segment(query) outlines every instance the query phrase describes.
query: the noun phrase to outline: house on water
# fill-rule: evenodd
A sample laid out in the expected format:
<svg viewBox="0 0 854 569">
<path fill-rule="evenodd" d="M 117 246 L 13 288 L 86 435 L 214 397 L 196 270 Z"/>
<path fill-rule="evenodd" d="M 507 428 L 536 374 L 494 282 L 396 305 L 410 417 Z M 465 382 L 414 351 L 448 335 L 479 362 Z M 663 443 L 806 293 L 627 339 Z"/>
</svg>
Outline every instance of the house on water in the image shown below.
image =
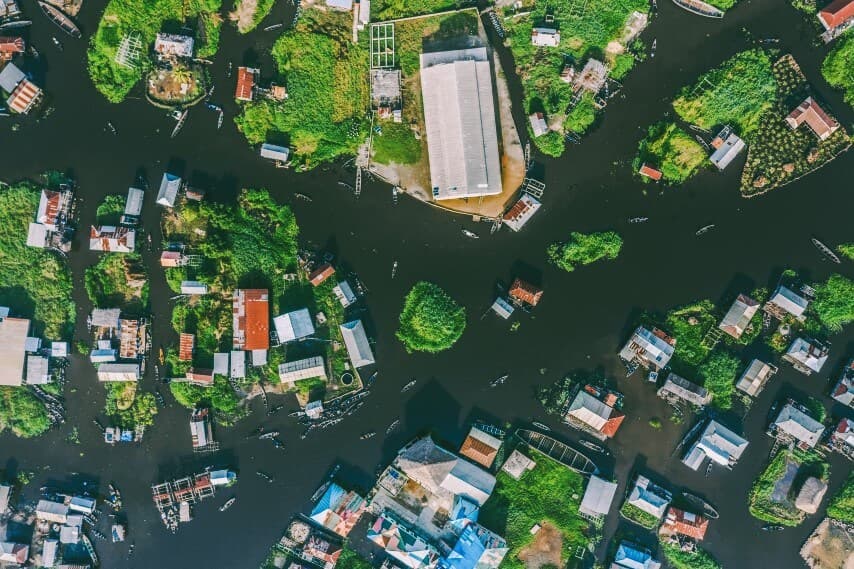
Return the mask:
<svg viewBox="0 0 854 569">
<path fill-rule="evenodd" d="M 775 291 L 763 307 L 763 310 L 779 320 L 783 321 L 788 315 L 800 321 L 806 320 L 804 315 L 809 303 L 807 299 L 781 284 Z"/>
<path fill-rule="evenodd" d="M 614 556 L 614 560 L 608 569 L 661 569 L 661 563 L 654 559 L 651 552 L 643 546 L 626 541 L 621 541 Z"/>
<path fill-rule="evenodd" d="M 580 389 L 570 404 L 564 417 L 565 423 L 585 431 L 603 440 L 614 437 L 626 416 L 614 407 L 616 400 L 612 394 L 606 395 L 604 400 L 599 399 L 585 389 Z"/>
<path fill-rule="evenodd" d="M 519 198 L 509 210 L 502 216 L 502 223 L 514 231 L 519 231 L 541 207 L 541 202 L 527 192 L 523 192 Z"/>
<path fill-rule="evenodd" d="M 366 499 L 355 492 L 346 490 L 336 483 L 332 482 L 311 510 L 309 518 L 319 526 L 343 537 L 348 536 L 367 508 Z"/>
<path fill-rule="evenodd" d="M 502 441 L 498 438 L 484 431 L 475 424 L 470 430 L 460 449 L 459 454 L 475 462 L 488 469 L 491 468 L 495 460 L 502 445 Z"/>
<path fill-rule="evenodd" d="M 158 33 L 155 38 L 154 51 L 160 59 L 181 58 L 189 59 L 193 57 L 194 51 L 194 38 L 190 36 L 185 35 L 162 33 Z"/>
<path fill-rule="evenodd" d="M 325 381 L 327 377 L 326 367 L 323 358 L 319 356 L 288 362 L 278 365 L 278 372 L 281 383 L 285 384 L 291 387 L 298 381 L 306 379 L 319 378 Z"/>
<path fill-rule="evenodd" d="M 289 148 L 268 143 L 263 143 L 260 150 L 260 157 L 273 161 L 278 166 L 285 166 L 288 162 L 290 152 Z"/>
<path fill-rule="evenodd" d="M 0 72 L 0 88 L 7 95 L 6 102 L 6 107 L 13 112 L 20 114 L 27 114 L 37 106 L 43 99 L 43 93 L 41 88 L 36 85 L 16 66 L 10 62 L 5 65 Z"/>
<path fill-rule="evenodd" d="M 733 303 L 721 322 L 718 327 L 721 330 L 737 340 L 740 339 L 760 307 L 758 302 L 743 294 L 739 294 L 737 298 Z"/>
<path fill-rule="evenodd" d="M 854 408 L 854 358 L 844 368 L 839 380 L 832 390 L 831 395 L 835 400 L 844 405 Z"/>
<path fill-rule="evenodd" d="M 757 397 L 764 388 L 767 381 L 779 370 L 776 366 L 769 364 L 758 359 L 753 359 L 736 383 L 736 388 L 742 391 L 752 397 Z"/>
<path fill-rule="evenodd" d="M 9 309 L 3 306 L 0 310 L 0 386 L 21 386 L 24 379 L 24 370 L 26 354 L 26 344 L 30 326 L 30 320 L 26 319 L 9 317 Z"/>
<path fill-rule="evenodd" d="M 709 520 L 701 515 L 690 512 L 671 506 L 668 510 L 663 523 L 658 534 L 665 536 L 675 535 L 687 537 L 697 541 L 703 541 L 709 525 Z"/>
<path fill-rule="evenodd" d="M 659 170 L 644 163 L 641 166 L 638 172 L 640 175 L 648 178 L 654 181 L 658 181 L 662 179 L 663 173 Z"/>
<path fill-rule="evenodd" d="M 107 226 L 91 226 L 90 232 L 89 245 L 91 251 L 95 251 L 121 253 L 130 253 L 135 251 L 135 230 L 123 227 Z"/>
<path fill-rule="evenodd" d="M 800 450 L 807 450 L 815 447 L 823 435 L 825 430 L 824 425 L 807 414 L 802 406 L 795 404 L 791 399 L 785 405 L 769 428 L 769 435 L 773 436 L 785 443 L 793 442 Z"/>
<path fill-rule="evenodd" d="M 619 353 L 620 358 L 628 366 L 640 366 L 653 371 L 660 371 L 668 364 L 674 352 L 676 340 L 657 328 L 649 329 L 643 326 L 639 326 Z"/>
<path fill-rule="evenodd" d="M 270 345 L 269 330 L 269 293 L 267 289 L 236 289 L 233 294 L 233 349 L 249 351 L 256 350 L 268 350 Z"/>
<path fill-rule="evenodd" d="M 785 118 L 786 122 L 793 131 L 799 128 L 802 124 L 806 124 L 809 128 L 821 141 L 825 140 L 838 130 L 840 126 L 838 122 L 827 114 L 812 97 L 808 97 Z"/>
<path fill-rule="evenodd" d="M 608 515 L 618 487 L 617 483 L 605 480 L 595 475 L 591 475 L 579 508 L 579 513 L 589 519 L 602 520 Z"/>
<path fill-rule="evenodd" d="M 646 476 L 638 475 L 624 505 L 621 509 L 621 512 L 630 519 L 635 519 L 627 511 L 633 509 L 639 510 L 660 521 L 664 515 L 673 497 L 670 492 L 652 482 Z"/>
<path fill-rule="evenodd" d="M 806 375 L 810 375 L 813 373 L 819 373 L 826 362 L 829 354 L 829 348 L 823 344 L 815 340 L 798 337 L 792 343 L 782 358 L 792 364 L 795 369 Z"/>
<path fill-rule="evenodd" d="M 356 369 L 376 363 L 372 352 L 368 338 L 361 320 L 355 320 L 340 325 L 340 330 L 352 364 Z"/>
<path fill-rule="evenodd" d="M 538 137 L 546 134 L 550 131 L 548 125 L 542 112 L 537 112 L 529 115 L 529 121 L 534 137 Z"/>
<path fill-rule="evenodd" d="M 748 446 L 748 441 L 738 435 L 715 420 L 710 419 L 697 441 L 691 446 L 683 457 L 682 462 L 693 470 L 698 470 L 708 457 L 713 463 L 732 469 L 738 461 Z"/>
<path fill-rule="evenodd" d="M 100 382 L 135 382 L 139 380 L 141 376 L 139 364 L 133 363 L 104 363 L 99 365 L 97 373 Z"/>
<path fill-rule="evenodd" d="M 235 92 L 235 100 L 243 102 L 249 102 L 253 101 L 255 93 L 255 89 L 260 73 L 260 69 L 240 66 L 237 71 L 237 80 Z"/>
<path fill-rule="evenodd" d="M 305 338 L 315 334 L 315 329 L 308 308 L 303 308 L 286 313 L 276 317 L 273 321 L 279 343 L 283 344 Z"/>
<path fill-rule="evenodd" d="M 683 401 L 693 406 L 702 408 L 709 404 L 712 399 L 711 393 L 705 388 L 689 381 L 676 374 L 671 372 L 662 386 L 658 391 L 657 395 L 665 400 L 677 402 Z"/>
<path fill-rule="evenodd" d="M 163 175 L 156 199 L 156 203 L 163 206 L 173 208 L 178 194 L 182 186 L 182 179 L 176 175 L 166 172 Z"/>
<path fill-rule="evenodd" d="M 829 41 L 837 36 L 850 27 L 854 26 L 854 0 L 834 0 L 828 4 L 818 12 L 817 16 L 819 21 L 826 31 L 823 35 L 824 41 Z"/>
<path fill-rule="evenodd" d="M 726 126 L 721 131 L 711 142 L 711 146 L 714 150 L 710 156 L 710 160 L 718 169 L 722 171 L 742 152 L 746 145 L 743 140 L 735 134 L 730 126 Z"/>
<path fill-rule="evenodd" d="M 510 287 L 508 294 L 512 302 L 520 306 L 526 306 L 533 307 L 537 305 L 541 299 L 543 294 L 543 290 L 517 277 Z"/>
</svg>

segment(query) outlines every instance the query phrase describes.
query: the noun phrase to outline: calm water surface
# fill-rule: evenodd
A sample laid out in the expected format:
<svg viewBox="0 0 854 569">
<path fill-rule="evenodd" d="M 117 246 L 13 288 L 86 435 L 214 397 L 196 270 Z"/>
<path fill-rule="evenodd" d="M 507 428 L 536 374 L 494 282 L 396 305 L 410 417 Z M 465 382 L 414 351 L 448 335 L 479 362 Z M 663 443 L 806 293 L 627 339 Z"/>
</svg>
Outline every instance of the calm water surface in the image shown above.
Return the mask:
<svg viewBox="0 0 854 569">
<path fill-rule="evenodd" d="M 168 166 L 210 189 L 211 198 L 228 201 L 243 187 L 265 187 L 295 209 L 306 245 L 327 248 L 358 272 L 370 290 L 367 303 L 381 374 L 365 407 L 340 426 L 301 441 L 292 419 L 282 413 L 264 425 L 282 431 L 286 453 L 244 436 L 264 419 L 261 411 L 232 429 L 216 429 L 223 449 L 210 460 L 242 471 L 236 504 L 224 515 L 215 510 L 224 497 L 197 507 L 195 520 L 174 536 L 164 529 L 150 500 L 150 483 L 209 464 L 191 453 L 186 411 L 170 400 L 141 446 L 108 448 L 91 421 L 103 406 L 103 392 L 88 361 L 76 356 L 71 360 L 67 424 L 35 442 L 0 436 L 0 467 L 38 470 L 30 495 L 42 484 L 76 484 L 70 473 L 105 484 L 112 479 L 122 489 L 136 554 L 127 561 L 125 547 L 96 543 L 105 568 L 256 568 L 293 513 L 302 508 L 329 467 L 339 461 L 347 478 L 368 488 L 375 469 L 416 433 L 428 430 L 456 446 L 473 418 L 544 419 L 534 389 L 576 369 L 601 369 L 615 378 L 626 395 L 627 422 L 610 446 L 617 460 L 611 466 L 623 489 L 630 472 L 638 467 L 706 495 L 721 511 L 703 544 L 728 567 L 800 567 L 797 550 L 824 513 L 811 517 L 799 527 L 768 536 L 748 513 L 745 499 L 754 478 L 763 468 L 772 442 L 763 433 L 773 401 L 786 393 L 823 395 L 854 348 L 853 332 L 837 336 L 824 374 L 807 378 L 784 366 L 743 422 L 734 416 L 752 444 L 736 470 L 707 477 L 684 468 L 671 452 L 687 425 L 650 429 L 648 418 L 668 416 L 666 407 L 639 376 L 627 380 L 615 355 L 640 310 L 662 310 L 700 298 L 718 300 L 732 292 L 770 284 L 784 266 L 819 280 L 838 270 L 854 278 L 850 263 L 840 268 L 823 261 L 809 241 L 816 234 L 829 245 L 854 238 L 851 222 L 854 154 L 850 153 L 801 181 L 758 199 L 744 200 L 738 196 L 738 165 L 723 175 L 707 171 L 679 190 L 649 190 L 632 178 L 629 164 L 645 128 L 669 110 L 669 100 L 680 86 L 750 44 L 746 29 L 755 37 L 779 37 L 841 121 L 850 127 L 854 114 L 822 80 L 818 71 L 825 50 L 812 45 L 814 31 L 785 1 L 744 1 L 721 22 L 695 17 L 664 1 L 645 38 L 658 37 L 658 56 L 640 65 L 625 82 L 624 96 L 613 99 L 599 128 L 559 160 L 541 161 L 548 188 L 543 210 L 523 233 L 488 236 L 487 228 L 405 199 L 393 206 L 388 186 L 367 182 L 358 201 L 336 183 L 353 175 L 334 168 L 298 175 L 262 163 L 228 120 L 218 133 L 214 114 L 202 108 L 193 109 L 182 133 L 170 141 L 173 120 L 136 98 L 111 106 L 94 90 L 85 72 L 85 44 L 62 38 L 66 49 L 59 53 L 49 39 L 60 32 L 45 20 L 31 0 L 22 5 L 35 22 L 29 38 L 43 54 L 43 82 L 56 110 L 49 118 L 12 132 L 8 118 L 0 124 L 0 179 L 32 178 L 48 168 L 70 170 L 78 180 L 83 203 L 79 224 L 82 229 L 94 222 L 96 205 L 105 194 L 125 192 L 141 168 L 153 186 Z M 469 326 L 455 349 L 437 356 L 407 355 L 393 335 L 405 291 L 421 278 L 436 281 L 468 308 Z M 627 241 L 620 259 L 567 274 L 545 264 L 544 247 L 574 231 L 619 230 Z M 217 89 L 213 100 L 234 116 L 233 79 L 225 78 L 227 62 L 270 65 L 268 51 L 276 32 L 241 36 L 225 25 L 221 50 L 211 70 Z M 546 291 L 543 302 L 514 332 L 487 312 L 497 283 L 507 284 L 517 274 L 542 282 Z M 170 295 L 154 253 L 144 253 L 151 268 L 155 345 L 175 339 L 169 325 Z M 98 260 L 79 235 L 71 260 L 79 313 L 76 338 L 86 338 L 85 315 L 91 308 L 83 287 L 83 271 Z M 87 0 L 80 19 L 85 35 L 94 31 L 105 0 Z M 159 239 L 158 211 L 149 195 L 144 212 L 144 227 Z M 838 490 L 851 465 L 833 457 L 830 494 Z M 381 433 L 399 415 L 403 426 L 391 436 L 359 441 L 358 434 L 371 429 Z M 72 425 L 80 426 L 80 446 L 64 442 Z M 508 384 L 489 390 L 489 379 L 510 372 Z M 475 242 L 461 236 L 461 226 L 478 231 L 485 237 Z M 275 474 L 276 482 L 268 485 L 252 473 L 259 469 Z M 291 19 L 280 4 L 269 23 Z M 695 229 L 714 222 L 715 230 L 697 239 Z M 418 386 L 402 396 L 399 388 L 415 376 Z M 614 514 L 605 528 L 608 539 L 619 526 Z M 648 215 L 647 224 L 629 225 L 627 218 Z M 312 204 L 293 199 L 294 191 L 312 196 Z M 560 434 L 575 439 L 576 434 L 550 421 Z M 118 137 L 105 131 L 107 120 L 117 126 Z M 143 381 L 147 389 L 158 387 L 150 373 Z M 396 279 L 389 278 L 393 261 L 400 261 Z"/>
</svg>

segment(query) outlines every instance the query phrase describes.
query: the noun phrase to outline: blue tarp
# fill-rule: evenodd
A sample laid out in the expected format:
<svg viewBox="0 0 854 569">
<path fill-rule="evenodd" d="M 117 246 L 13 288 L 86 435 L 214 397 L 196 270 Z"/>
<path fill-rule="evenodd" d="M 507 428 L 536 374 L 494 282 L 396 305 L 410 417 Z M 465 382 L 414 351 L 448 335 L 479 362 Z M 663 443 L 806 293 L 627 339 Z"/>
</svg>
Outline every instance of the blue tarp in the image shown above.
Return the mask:
<svg viewBox="0 0 854 569">
<path fill-rule="evenodd" d="M 312 517 L 327 510 L 335 510 L 338 506 L 339 502 L 346 493 L 344 489 L 338 485 L 333 483 L 327 489 L 321 498 L 320 498 L 310 514 Z"/>
<path fill-rule="evenodd" d="M 456 544 L 450 554 L 440 560 L 439 566 L 443 569 L 474 569 L 485 552 L 485 546 L 480 540 L 475 531 L 472 524 L 468 524 L 462 532 Z"/>
</svg>

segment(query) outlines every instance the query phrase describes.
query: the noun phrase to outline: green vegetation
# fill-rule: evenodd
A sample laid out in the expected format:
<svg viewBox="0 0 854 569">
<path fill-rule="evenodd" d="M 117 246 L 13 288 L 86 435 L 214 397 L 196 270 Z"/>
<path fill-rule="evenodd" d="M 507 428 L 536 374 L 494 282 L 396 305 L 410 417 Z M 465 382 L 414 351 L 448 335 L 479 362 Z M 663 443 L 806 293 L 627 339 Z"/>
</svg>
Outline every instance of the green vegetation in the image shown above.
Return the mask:
<svg viewBox="0 0 854 569">
<path fill-rule="evenodd" d="M 40 193 L 37 187 L 24 183 L 0 189 L 0 305 L 9 307 L 13 315 L 33 319 L 31 334 L 57 340 L 71 335 L 75 318 L 75 306 L 71 296 L 72 286 L 70 272 L 62 259 L 46 250 L 26 246 L 26 239 L 29 223 L 34 220 L 39 201 Z"/>
<path fill-rule="evenodd" d="M 96 211 L 96 220 L 99 225 L 118 225 L 125 208 L 125 197 L 117 194 L 106 196 L 102 203 L 98 207 Z"/>
<path fill-rule="evenodd" d="M 529 530 L 536 524 L 548 524 L 554 526 L 562 535 L 561 552 L 562 562 L 567 562 L 576 548 L 587 544 L 588 523 L 579 515 L 578 511 L 585 481 L 582 476 L 536 451 L 525 449 L 537 466 L 522 475 L 520 480 L 516 481 L 505 472 L 498 472 L 496 486 L 490 498 L 481 508 L 479 522 L 506 539 L 509 550 L 502 564 L 504 569 L 523 569 L 527 566 L 519 558 L 519 553 L 536 540 Z"/>
<path fill-rule="evenodd" d="M 424 14 L 429 14 L 454 9 L 464 2 L 457 0 L 376 0 L 372 5 L 372 10 L 378 21 L 394 19 Z"/>
<path fill-rule="evenodd" d="M 129 313 L 140 315 L 145 311 L 148 304 L 149 286 L 145 265 L 140 255 L 136 254 L 127 254 L 109 253 L 102 256 L 97 264 L 88 268 L 85 274 L 85 285 L 89 298 L 96 307 L 103 308 L 109 308 L 118 307 Z"/>
<path fill-rule="evenodd" d="M 154 396 L 149 393 L 137 393 L 137 384 L 133 382 L 116 382 L 105 384 L 106 394 L 105 412 L 110 418 L 112 425 L 125 429 L 132 429 L 136 427 L 147 427 L 153 425 L 155 416 L 158 412 Z"/>
<path fill-rule="evenodd" d="M 422 280 L 414 286 L 407 295 L 399 320 L 401 325 L 396 334 L 398 338 L 404 345 L 408 352 L 420 351 L 435 353 L 448 349 L 461 337 L 466 325 L 465 309 L 459 305 L 439 286 Z"/>
<path fill-rule="evenodd" d="M 840 491 L 831 501 L 827 509 L 827 515 L 832 518 L 848 524 L 854 524 L 854 473 L 850 473 L 843 487 Z"/>
<path fill-rule="evenodd" d="M 708 3 L 724 11 L 726 11 L 733 7 L 737 2 L 739 0 L 707 0 Z"/>
<path fill-rule="evenodd" d="M 738 358 L 728 353 L 717 351 L 710 355 L 708 359 L 699 366 L 698 373 L 703 382 L 703 386 L 713 395 L 712 405 L 723 410 L 730 409 L 732 405 L 732 398 L 735 388 L 734 384 L 737 378 L 742 364 Z"/>
<path fill-rule="evenodd" d="M 336 567 L 339 569 L 371 569 L 372 565 L 353 550 L 345 544 L 336 563 Z"/>
<path fill-rule="evenodd" d="M 294 153 L 294 162 L 307 169 L 345 154 L 353 154 L 366 137 L 369 124 L 365 119 L 369 105 L 370 87 L 366 71 L 369 67 L 368 34 L 361 34 L 359 44 L 353 44 L 351 31 L 352 19 L 351 14 L 333 10 L 305 9 L 295 28 L 288 29 L 275 43 L 272 52 L 279 76 L 276 80 L 288 86 L 288 99 L 283 102 L 263 100 L 243 104 L 243 113 L 234 120 L 251 145 L 269 140 L 288 143 Z"/>
<path fill-rule="evenodd" d="M 764 50 L 754 49 L 738 53 L 718 67 L 702 75 L 694 86 L 684 88 L 679 97 L 672 103 L 676 113 L 685 121 L 707 129 L 727 124 L 733 125 L 741 137 L 751 141 L 750 135 L 758 130 L 762 115 L 771 108 L 775 100 L 776 84 L 772 71 L 770 57 Z"/>
<path fill-rule="evenodd" d="M 854 106 L 854 34 L 846 33 L 837 40 L 836 44 L 826 57 L 823 63 L 821 71 L 828 84 L 843 90 L 845 101 Z"/>
<path fill-rule="evenodd" d="M 255 29 L 261 22 L 271 12 L 276 0 L 236 0 L 234 7 L 234 11 L 229 15 L 231 19 L 235 21 L 239 33 L 245 34 Z"/>
<path fill-rule="evenodd" d="M 848 258 L 850 260 L 854 261 L 854 243 L 844 243 L 846 244 L 841 244 L 837 247 L 837 251 L 844 257 Z"/>
<path fill-rule="evenodd" d="M 647 135 L 639 144 L 638 153 L 633 162 L 633 168 L 636 173 L 644 163 L 662 172 L 662 178 L 666 183 L 675 184 L 680 184 L 695 174 L 707 160 L 707 155 L 703 147 L 674 123 L 660 122 L 650 127 Z M 641 177 L 644 182 L 652 181 L 647 177 Z"/>
<path fill-rule="evenodd" d="M 550 261 L 561 269 L 570 272 L 574 271 L 577 266 L 587 265 L 602 259 L 613 260 L 619 255 L 623 243 L 622 238 L 615 232 L 609 231 L 587 234 L 572 232 L 569 241 L 565 243 L 552 243 L 547 250 L 547 255 Z"/>
<path fill-rule="evenodd" d="M 382 132 L 373 136 L 374 161 L 383 164 L 416 164 L 421 158 L 421 142 L 415 139 L 411 129 L 407 124 L 389 122 L 382 124 Z"/>
<path fill-rule="evenodd" d="M 815 299 L 811 305 L 813 310 L 823 325 L 833 332 L 839 332 L 847 324 L 854 321 L 854 281 L 835 273 L 826 282 L 816 284 L 814 288 L 816 292 Z"/>
<path fill-rule="evenodd" d="M 805 514 L 794 506 L 794 497 L 807 477 L 814 476 L 823 480 L 827 479 L 829 466 L 818 454 L 808 452 L 781 450 L 755 482 L 749 496 L 749 512 L 756 518 L 771 523 L 793 527 L 803 522 Z M 792 482 L 785 495 L 781 499 L 779 490 L 775 498 L 775 491 L 779 483 L 786 477 L 787 473 L 791 476 L 791 469 L 797 469 Z"/>
<path fill-rule="evenodd" d="M 760 194 L 790 182 L 819 168 L 850 147 L 850 139 L 842 127 L 824 141 L 820 141 L 805 124 L 794 130 L 784 121 L 785 117 L 811 93 L 810 87 L 797 64 L 791 56 L 784 56 L 774 63 L 772 69 L 777 85 L 777 103 L 761 116 L 759 128 L 749 140 L 748 154 L 741 181 L 741 193 L 747 196 Z"/>
<path fill-rule="evenodd" d="M 184 23 L 190 24 L 195 20 L 196 56 L 204 58 L 213 56 L 218 49 L 221 20 L 220 14 L 221 0 L 149 0 L 143 3 L 136 0 L 110 0 L 105 9 L 96 32 L 90 42 L 88 53 L 88 69 L 94 85 L 110 102 L 117 103 L 122 101 L 133 87 L 151 67 L 152 63 L 146 55 L 159 32 L 178 32 Z M 134 67 L 125 67 L 114 61 L 123 37 L 136 34 L 142 42 L 142 57 Z"/>
<path fill-rule="evenodd" d="M 27 438 L 34 437 L 42 434 L 50 428 L 51 421 L 45 405 L 26 387 L 8 387 L 2 386 L 0 390 L 0 433 L 8 429 L 18 437 Z"/>
<path fill-rule="evenodd" d="M 660 523 L 660 519 L 649 513 L 626 501 L 623 504 L 620 510 L 621 516 L 647 529 L 654 529 Z"/>
<path fill-rule="evenodd" d="M 676 308 L 667 313 L 664 323 L 664 327 L 670 336 L 676 339 L 676 345 L 674 351 L 674 367 L 680 367 L 680 371 L 684 371 L 680 363 L 690 366 L 697 366 L 705 360 L 711 351 L 711 346 L 703 342 L 706 335 L 717 323 L 718 318 L 715 314 L 715 306 L 708 300 L 701 300 L 696 303 Z"/>
<path fill-rule="evenodd" d="M 661 551 L 671 569 L 720 569 L 721 565 L 707 552 L 697 546 L 694 551 L 683 551 L 678 543 L 673 543 L 663 540 L 661 543 Z"/>
<path fill-rule="evenodd" d="M 211 369 L 214 353 L 230 350 L 232 345 L 232 291 L 237 288 L 267 288 L 270 292 L 270 301 L 272 313 L 280 313 L 286 288 L 284 276 L 295 269 L 298 231 L 295 217 L 288 207 L 277 204 L 266 190 L 242 190 L 235 206 L 211 202 L 184 202 L 163 216 L 162 231 L 166 241 L 186 243 L 191 253 L 203 257 L 200 266 L 183 268 L 184 273 L 174 274 L 168 278 L 173 282 L 183 276 L 208 284 L 209 294 L 176 303 L 171 318 L 173 328 L 177 333 L 188 332 L 196 335 L 193 362 L 180 362 L 175 348 L 168 350 L 166 358 L 171 377 L 181 377 L 191 365 Z M 213 387 L 201 387 L 179 382 L 170 384 L 171 391 L 179 403 L 189 408 L 202 404 L 209 405 L 219 412 L 219 421 L 232 422 L 239 417 L 240 401 L 226 378 L 216 376 Z M 243 383 L 248 387 L 268 377 L 275 377 L 278 352 L 272 351 L 267 366 L 247 369 L 248 376 Z"/>
<path fill-rule="evenodd" d="M 653 429 L 660 430 L 662 427 L 662 423 L 660 418 L 656 417 L 651 417 L 648 422 L 649 426 L 653 428 Z"/>
<path fill-rule="evenodd" d="M 562 125 L 561 130 L 532 139 L 542 153 L 552 156 L 559 156 L 564 152 L 563 136 L 566 131 L 584 132 L 594 123 L 596 110 L 593 104 L 593 93 L 583 96 L 577 106 L 565 114 L 573 100 L 573 86 L 563 81 L 560 76 L 565 64 L 564 54 L 568 54 L 575 60 L 574 66 L 580 71 L 588 59 L 598 59 L 608 66 L 612 77 L 623 78 L 635 63 L 636 55 L 606 48 L 613 42 L 621 42 L 629 16 L 634 11 L 648 13 L 649 5 L 642 0 L 603 0 L 596 4 L 596 9 L 584 9 L 582 1 L 548 2 L 541 0 L 525 1 L 520 13 L 526 14 L 513 17 L 515 10 L 512 6 L 499 9 L 500 15 L 507 16 L 503 21 L 507 34 L 506 42 L 512 52 L 517 72 L 522 82 L 525 113 L 542 112 L 548 117 L 550 124 Z M 532 27 L 544 25 L 559 27 L 561 33 L 560 46 L 540 48 L 531 44 Z M 544 24 L 547 12 L 554 16 L 555 24 Z"/>
</svg>

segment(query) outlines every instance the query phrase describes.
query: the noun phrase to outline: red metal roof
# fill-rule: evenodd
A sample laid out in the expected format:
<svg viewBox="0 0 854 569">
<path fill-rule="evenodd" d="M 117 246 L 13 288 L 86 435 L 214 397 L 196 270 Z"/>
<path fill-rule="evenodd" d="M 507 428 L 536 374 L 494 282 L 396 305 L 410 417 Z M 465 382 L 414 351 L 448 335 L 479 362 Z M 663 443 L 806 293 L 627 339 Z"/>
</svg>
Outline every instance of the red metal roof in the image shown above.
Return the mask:
<svg viewBox="0 0 854 569">
<path fill-rule="evenodd" d="M 839 127 L 838 123 L 825 112 L 812 97 L 808 97 L 786 117 L 786 120 L 792 128 L 796 128 L 805 122 L 809 127 L 819 138 L 823 140 L 829 136 Z"/>
<path fill-rule="evenodd" d="M 854 0 L 836 0 L 828 5 L 819 12 L 818 17 L 828 29 L 832 29 L 841 25 L 851 18 L 854 18 Z"/>
<path fill-rule="evenodd" d="M 256 70 L 246 67 L 239 67 L 235 96 L 238 101 L 252 101 L 255 83 Z"/>
<path fill-rule="evenodd" d="M 179 355 L 179 361 L 192 361 L 194 346 L 194 334 L 185 333 L 180 334 Z"/>
<path fill-rule="evenodd" d="M 213 384 L 214 378 L 213 371 L 208 369 L 199 369 L 191 368 L 186 372 L 186 377 L 189 383 L 205 386 Z"/>
<path fill-rule="evenodd" d="M 243 289 L 235 292 L 233 303 L 234 327 L 234 348 L 246 350 L 264 350 L 269 348 L 269 322 L 268 289 Z"/>
<path fill-rule="evenodd" d="M 0 36 L 0 53 L 11 54 L 25 52 L 25 43 L 23 39 L 19 37 L 4 37 Z"/>
<path fill-rule="evenodd" d="M 662 172 L 645 164 L 643 164 L 638 172 L 642 175 L 650 178 L 657 181 L 662 178 Z"/>
<path fill-rule="evenodd" d="M 513 297 L 529 304 L 532 306 L 536 306 L 544 292 L 542 290 L 537 288 L 531 284 L 516 277 L 510 289 L 509 295 Z"/>
<path fill-rule="evenodd" d="M 613 437 L 617 432 L 623 421 L 625 416 L 621 411 L 613 410 L 610 418 L 606 422 L 600 431 L 602 434 L 608 437 Z"/>
<path fill-rule="evenodd" d="M 310 273 L 309 278 L 312 285 L 316 287 L 321 284 L 335 273 L 335 269 L 328 263 L 325 263 Z"/>
<path fill-rule="evenodd" d="M 161 266 L 166 267 L 177 267 L 182 257 L 182 253 L 170 251 L 165 251 L 161 253 L 160 262 Z"/>
<path fill-rule="evenodd" d="M 47 190 L 42 190 L 42 193 L 45 199 L 45 210 L 38 221 L 41 223 L 49 225 L 54 225 L 58 223 L 61 203 L 61 194 L 58 192 Z"/>
<path fill-rule="evenodd" d="M 26 114 L 41 95 L 41 89 L 25 78 L 17 86 L 12 92 L 9 97 L 7 103 L 10 109 L 21 114 Z"/>
<path fill-rule="evenodd" d="M 664 524 L 665 528 L 677 533 L 691 537 L 697 540 L 702 540 L 704 537 L 708 528 L 709 520 L 703 516 L 697 515 L 693 515 L 693 521 L 691 513 L 686 516 L 685 511 L 672 507 L 668 511 Z"/>
</svg>

